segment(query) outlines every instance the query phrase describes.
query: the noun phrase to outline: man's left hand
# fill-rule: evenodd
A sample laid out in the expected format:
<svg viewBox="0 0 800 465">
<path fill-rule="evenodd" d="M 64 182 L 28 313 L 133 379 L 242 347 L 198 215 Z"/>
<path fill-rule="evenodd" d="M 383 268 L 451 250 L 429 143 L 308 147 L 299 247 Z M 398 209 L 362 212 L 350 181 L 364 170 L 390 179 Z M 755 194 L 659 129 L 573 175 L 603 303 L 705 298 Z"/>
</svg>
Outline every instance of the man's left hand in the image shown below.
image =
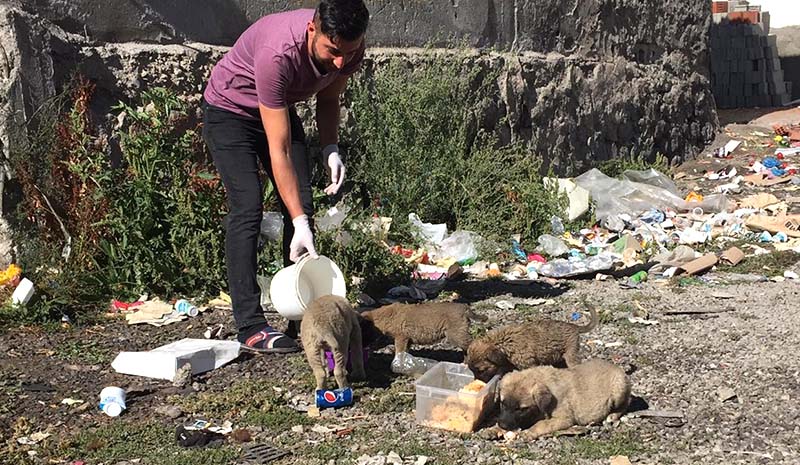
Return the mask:
<svg viewBox="0 0 800 465">
<path fill-rule="evenodd" d="M 340 157 L 339 152 L 338 145 L 334 144 L 330 144 L 323 149 L 323 157 L 327 159 L 327 168 L 331 176 L 331 184 L 324 189 L 324 192 L 328 195 L 333 196 L 338 192 L 345 178 L 345 167 Z"/>
</svg>

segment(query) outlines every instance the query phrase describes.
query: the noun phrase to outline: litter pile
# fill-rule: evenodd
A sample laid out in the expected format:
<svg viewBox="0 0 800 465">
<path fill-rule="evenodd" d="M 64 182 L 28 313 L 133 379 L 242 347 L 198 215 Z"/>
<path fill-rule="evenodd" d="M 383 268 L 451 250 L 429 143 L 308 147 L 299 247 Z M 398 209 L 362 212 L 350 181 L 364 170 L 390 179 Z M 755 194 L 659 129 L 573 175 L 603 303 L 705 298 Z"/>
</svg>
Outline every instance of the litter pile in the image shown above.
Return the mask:
<svg viewBox="0 0 800 465">
<path fill-rule="evenodd" d="M 574 179 L 545 179 L 546 183 L 557 187 L 570 201 L 562 216 L 551 218 L 551 232 L 537 237 L 537 246 L 530 251 L 523 250 L 519 237 L 510 239 L 509 260 L 497 262 L 479 260 L 476 245 L 481 239 L 476 233 L 458 230 L 449 235 L 446 225 L 426 223 L 412 213 L 408 219 L 420 232 L 424 246 L 415 250 L 394 245 L 391 251 L 403 255 L 408 263 L 416 264 L 415 277 L 422 280 L 451 279 L 464 276 L 474 279 L 521 279 L 591 277 L 601 279 L 637 276 L 631 286 L 647 278 L 640 273 L 648 270 L 651 277 L 669 277 L 683 273 L 690 275 L 710 269 L 720 261 L 735 266 L 747 256 L 790 250 L 800 252 L 800 214 L 792 214 L 792 206 L 800 201 L 789 193 L 800 190 L 799 162 L 795 160 L 800 154 L 800 127 L 775 127 L 775 136 L 757 131 L 746 141 L 732 140 L 708 156 L 717 164 L 728 163 L 695 177 L 699 185 L 686 192 L 680 192 L 673 179 L 653 169 L 623 172 L 621 179 L 612 178 L 593 168 Z M 590 201 L 596 221 L 592 226 L 575 231 L 566 230 L 564 223 L 578 220 L 590 211 Z M 748 153 L 750 148 L 774 148 L 773 155 L 757 159 Z M 761 189 L 784 184 L 787 195 L 782 199 Z M 413 300 L 424 300 L 426 292 L 403 289 L 399 290 Z M 689 248 L 708 249 L 712 246 L 723 253 L 704 254 Z M 736 247 L 725 247 L 726 243 L 743 243 L 747 253 Z M 675 179 L 696 180 L 686 173 L 679 173 Z"/>
</svg>

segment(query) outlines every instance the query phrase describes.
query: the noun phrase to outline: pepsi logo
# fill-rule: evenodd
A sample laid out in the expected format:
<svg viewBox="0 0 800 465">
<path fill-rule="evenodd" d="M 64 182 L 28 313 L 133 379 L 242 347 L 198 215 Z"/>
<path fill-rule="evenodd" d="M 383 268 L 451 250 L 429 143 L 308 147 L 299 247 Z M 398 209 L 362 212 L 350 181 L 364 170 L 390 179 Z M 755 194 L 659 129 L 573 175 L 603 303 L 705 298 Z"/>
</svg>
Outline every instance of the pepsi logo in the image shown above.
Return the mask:
<svg viewBox="0 0 800 465">
<path fill-rule="evenodd" d="M 327 391 L 323 393 L 323 397 L 327 402 L 332 403 L 336 401 L 337 397 L 334 393 L 330 391 Z"/>
</svg>

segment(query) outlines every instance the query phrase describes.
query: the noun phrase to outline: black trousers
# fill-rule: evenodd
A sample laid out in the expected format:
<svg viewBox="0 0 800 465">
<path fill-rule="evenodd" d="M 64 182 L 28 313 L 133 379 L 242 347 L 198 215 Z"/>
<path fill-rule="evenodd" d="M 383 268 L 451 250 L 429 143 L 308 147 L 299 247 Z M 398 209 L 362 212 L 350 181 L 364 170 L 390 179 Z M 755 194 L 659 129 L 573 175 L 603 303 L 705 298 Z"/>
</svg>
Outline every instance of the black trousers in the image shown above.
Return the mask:
<svg viewBox="0 0 800 465">
<path fill-rule="evenodd" d="M 259 161 L 275 186 L 269 156 L 268 145 L 262 122 L 258 119 L 241 116 L 204 102 L 203 137 L 209 149 L 226 191 L 229 212 L 225 221 L 226 225 L 225 250 L 227 275 L 235 322 L 239 330 L 245 327 L 267 323 L 260 304 L 260 290 L 256 280 L 258 244 L 264 192 L 262 179 L 259 173 Z M 295 109 L 291 106 L 290 115 L 292 144 L 290 155 L 297 175 L 303 211 L 311 219 L 314 213 L 311 185 L 311 164 L 307 155 L 304 130 Z M 289 247 L 294 231 L 290 216 L 279 194 L 278 199 L 284 219 L 283 232 L 283 255 L 284 265 L 289 265 Z"/>
</svg>

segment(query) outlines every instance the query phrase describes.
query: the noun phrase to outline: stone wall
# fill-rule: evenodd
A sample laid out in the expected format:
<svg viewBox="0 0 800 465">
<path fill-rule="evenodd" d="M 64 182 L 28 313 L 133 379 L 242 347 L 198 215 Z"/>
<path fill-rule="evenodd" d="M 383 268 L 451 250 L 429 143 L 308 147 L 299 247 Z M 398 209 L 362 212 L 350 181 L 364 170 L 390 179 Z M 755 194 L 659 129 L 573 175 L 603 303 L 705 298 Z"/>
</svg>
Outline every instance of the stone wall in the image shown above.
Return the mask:
<svg viewBox="0 0 800 465">
<path fill-rule="evenodd" d="M 707 47 L 707 31 L 711 16 L 709 2 L 674 0 L 365 0 L 371 12 L 370 45 L 383 47 L 452 46 L 488 47 L 500 50 L 573 53 L 596 57 L 621 55 L 641 61 L 653 61 L 665 53 L 679 52 L 688 56 L 691 63 L 704 64 Z M 287 9 L 316 6 L 315 0 L 15 0 L 23 8 L 51 21 L 68 32 L 104 42 L 199 42 L 217 45 L 231 45 L 248 25 L 263 15 Z"/>
</svg>

